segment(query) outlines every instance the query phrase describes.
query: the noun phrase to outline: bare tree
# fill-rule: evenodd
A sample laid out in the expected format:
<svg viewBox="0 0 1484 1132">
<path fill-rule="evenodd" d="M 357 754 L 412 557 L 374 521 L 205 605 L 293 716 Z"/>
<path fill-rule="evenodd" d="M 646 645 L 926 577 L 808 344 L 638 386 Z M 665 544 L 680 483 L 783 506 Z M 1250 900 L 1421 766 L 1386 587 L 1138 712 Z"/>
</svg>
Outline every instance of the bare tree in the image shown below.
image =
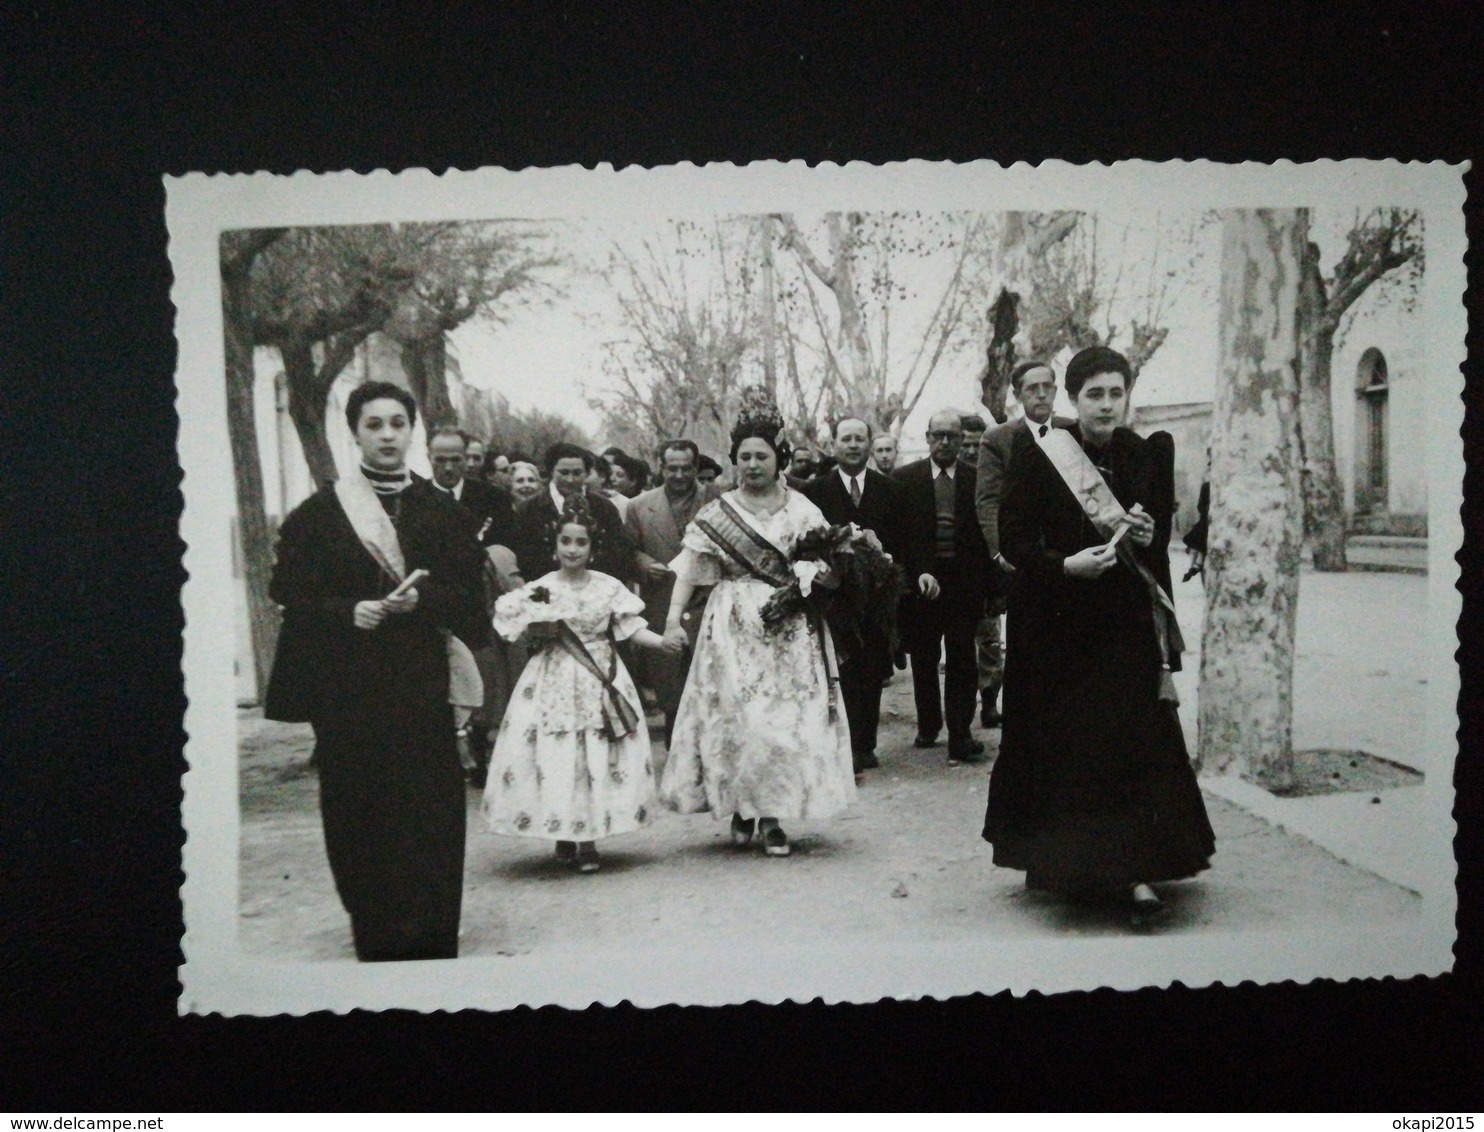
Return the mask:
<svg viewBox="0 0 1484 1132">
<path fill-rule="evenodd" d="M 429 438 L 438 427 L 458 423 L 458 413 L 450 398 L 447 382 L 447 334 L 477 316 L 496 323 L 507 320 L 513 307 L 541 292 L 555 293 L 548 273 L 562 261 L 544 247 L 544 232 L 530 225 L 507 222 L 453 222 L 405 225 L 407 245 L 416 252 L 411 280 L 384 329 L 401 347 L 401 363 L 418 402 Z"/>
<path fill-rule="evenodd" d="M 1378 208 L 1357 217 L 1346 238 L 1346 248 L 1327 280 L 1322 274 L 1319 246 L 1307 242 L 1303 278 L 1298 301 L 1300 331 L 1300 411 L 1306 531 L 1311 541 L 1315 570 L 1342 571 L 1347 568 L 1345 545 L 1346 523 L 1343 495 L 1334 456 L 1331 371 L 1334 348 L 1358 300 L 1374 286 L 1388 279 L 1415 290 L 1424 268 L 1422 220 L 1418 211 L 1395 208 Z"/>
<path fill-rule="evenodd" d="M 239 530 L 243 555 L 252 652 L 256 688 L 264 689 L 276 647 L 278 628 L 277 610 L 268 595 L 272 564 L 262 471 L 254 414 L 253 331 L 250 312 L 250 277 L 255 259 L 286 234 L 284 228 L 222 232 L 219 243 L 229 438 L 232 455 Z"/>
<path fill-rule="evenodd" d="M 988 242 L 988 278 L 996 280 L 994 300 L 987 309 L 986 325 L 989 335 L 985 363 L 978 375 L 982 403 L 998 423 L 1007 420 L 1006 403 L 1011 373 L 1019 361 L 1015 338 L 1020 335 L 1022 297 L 1031 290 L 1030 271 L 1050 250 L 1066 239 L 1081 221 L 1082 214 L 1074 211 L 1047 212 L 1007 212 L 1001 219 L 997 238 Z"/>
<path fill-rule="evenodd" d="M 973 338 L 976 291 L 971 278 L 988 232 L 988 219 L 981 213 L 956 214 L 830 212 L 823 217 L 825 256 L 818 253 L 791 213 L 772 215 L 784 249 L 791 252 L 802 273 L 801 297 L 813 319 L 821 353 L 820 381 L 831 391 L 823 400 L 832 415 L 845 411 L 861 414 L 895 433 L 917 405 L 929 379 L 944 359 L 967 347 Z M 944 255 L 949 276 L 936 296 L 928 320 L 908 339 L 903 366 L 892 355 L 893 314 L 905 299 L 915 296 L 904 263 Z M 823 303 L 815 284 L 825 289 L 830 301 Z"/>
<path fill-rule="evenodd" d="M 685 436 L 714 451 L 725 437 L 742 388 L 757 365 L 754 301 L 759 277 L 756 268 L 757 226 L 720 220 L 709 226 L 676 221 L 663 241 L 647 240 L 633 250 L 614 244 L 607 269 L 624 325 L 624 336 L 607 344 L 606 373 L 610 387 L 592 399 L 593 407 L 603 412 L 607 433 L 650 450 L 664 439 Z"/>
<path fill-rule="evenodd" d="M 336 477 L 335 462 L 326 436 L 324 416 L 329 390 L 367 336 L 385 325 L 414 279 L 419 250 L 409 236 L 386 225 L 290 229 L 257 257 L 251 269 L 248 304 L 254 344 L 276 346 L 282 357 L 288 393 L 288 407 L 314 482 L 328 482 Z"/>
<path fill-rule="evenodd" d="M 1095 345 L 1117 346 L 1128 359 L 1135 378 L 1169 336 L 1163 320 L 1168 280 L 1162 273 L 1158 244 L 1148 266 L 1148 278 L 1141 286 L 1126 282 L 1130 257 L 1124 254 L 1115 255 L 1112 279 L 1107 277 L 1101 254 L 1099 224 L 1095 217 L 1029 260 L 1029 292 L 1022 306 L 1032 356 L 1050 359 L 1065 349 L 1076 350 Z"/>
<path fill-rule="evenodd" d="M 1305 209 L 1237 210 L 1223 212 L 1219 316 L 1220 358 L 1213 418 L 1211 519 L 1206 572 L 1207 596 L 1200 681 L 1198 761 L 1203 768 L 1224 773 L 1235 767 L 1243 776 L 1271 790 L 1285 790 L 1292 783 L 1292 692 L 1302 514 L 1298 472 L 1297 308 L 1309 217 Z"/>
</svg>

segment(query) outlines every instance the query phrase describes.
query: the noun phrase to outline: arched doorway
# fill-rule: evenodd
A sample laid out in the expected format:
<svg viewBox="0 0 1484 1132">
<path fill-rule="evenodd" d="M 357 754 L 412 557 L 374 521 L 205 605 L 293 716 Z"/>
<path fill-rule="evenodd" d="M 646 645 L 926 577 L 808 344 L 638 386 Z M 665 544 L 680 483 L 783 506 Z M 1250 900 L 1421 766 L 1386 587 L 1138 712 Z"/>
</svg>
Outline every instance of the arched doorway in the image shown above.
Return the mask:
<svg viewBox="0 0 1484 1132">
<path fill-rule="evenodd" d="M 1357 516 L 1383 514 L 1388 510 L 1388 458 L 1387 414 L 1389 389 L 1387 363 L 1381 351 L 1373 347 L 1366 350 L 1359 360 L 1356 377 L 1356 411 L 1354 441 L 1354 512 Z"/>
</svg>

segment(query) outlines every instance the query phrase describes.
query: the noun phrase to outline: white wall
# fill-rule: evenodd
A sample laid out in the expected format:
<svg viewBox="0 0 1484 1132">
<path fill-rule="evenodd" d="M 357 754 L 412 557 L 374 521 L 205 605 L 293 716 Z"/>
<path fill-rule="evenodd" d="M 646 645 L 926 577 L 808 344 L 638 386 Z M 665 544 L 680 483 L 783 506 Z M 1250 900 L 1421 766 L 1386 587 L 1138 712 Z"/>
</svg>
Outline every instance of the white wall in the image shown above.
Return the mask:
<svg viewBox="0 0 1484 1132">
<path fill-rule="evenodd" d="M 1417 337 L 1417 319 L 1395 301 L 1361 312 L 1334 353 L 1332 372 L 1332 405 L 1336 461 L 1345 494 L 1346 509 L 1353 509 L 1355 498 L 1356 443 L 1364 443 L 1365 437 L 1357 435 L 1358 408 L 1357 375 L 1362 356 L 1370 347 L 1380 351 L 1386 362 L 1389 386 L 1387 415 L 1388 512 L 1401 515 L 1421 515 L 1427 512 L 1425 453 L 1427 383 L 1433 376 L 1422 369 L 1423 351 Z"/>
</svg>

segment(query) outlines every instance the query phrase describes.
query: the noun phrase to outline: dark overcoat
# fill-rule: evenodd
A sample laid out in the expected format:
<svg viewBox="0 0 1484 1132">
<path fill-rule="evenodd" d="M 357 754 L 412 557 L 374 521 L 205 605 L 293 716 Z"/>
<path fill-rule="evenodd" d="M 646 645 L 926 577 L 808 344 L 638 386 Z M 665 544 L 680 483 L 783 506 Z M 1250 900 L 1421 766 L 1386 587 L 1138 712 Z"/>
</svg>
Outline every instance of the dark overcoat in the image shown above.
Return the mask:
<svg viewBox="0 0 1484 1132">
<path fill-rule="evenodd" d="M 374 631 L 354 627 L 355 604 L 384 597 L 395 583 L 362 545 L 331 486 L 323 489 L 290 514 L 282 525 L 270 595 L 285 611 L 278 652 L 264 700 L 267 718 L 313 724 L 326 849 L 338 894 L 350 915 L 357 953 L 361 959 L 449 958 L 457 954 L 465 828 L 465 789 L 454 737 L 446 640 L 441 630 L 449 630 L 475 649 L 487 640 L 481 577 L 482 558 L 468 511 L 421 479 L 401 493 L 394 521 L 408 570 L 427 569 L 415 611 L 387 617 Z"/>
<path fill-rule="evenodd" d="M 515 515 L 510 492 L 502 486 L 465 478 L 458 502 L 474 516 L 475 531 L 484 531 L 479 540 L 482 546 L 501 545 L 509 547 L 515 531 Z"/>
<path fill-rule="evenodd" d="M 1007 641 L 1002 741 L 991 779 L 984 837 L 995 845 L 995 864 L 1026 871 L 1030 880 L 1061 891 L 1101 889 L 1188 876 L 1206 867 L 1215 844 L 1173 705 L 1159 699 L 1161 661 L 1149 593 L 1137 573 L 1121 562 L 1094 580 L 1066 576 L 1063 561 L 1082 549 L 1105 542 L 1028 430 L 1015 439 L 999 521 L 1000 551 L 1016 568 L 1013 612 Z M 1087 451 L 1125 509 L 1138 502 L 1155 520 L 1155 538 L 1137 554 L 1169 593 L 1167 546 L 1173 509 L 1173 443 L 1163 432 L 1144 440 L 1128 429 L 1117 429 L 1105 449 Z"/>
<path fill-rule="evenodd" d="M 820 510 L 831 525 L 853 524 L 875 533 L 885 551 L 899 563 L 904 563 L 903 505 L 899 485 L 887 476 L 869 468 L 864 471 L 864 482 L 859 507 L 853 503 L 837 469 L 832 469 L 808 482 L 802 491 Z M 863 652 L 859 660 L 872 676 L 883 679 L 892 671 L 892 656 L 885 636 L 878 627 L 868 625 L 864 634 Z"/>
<path fill-rule="evenodd" d="M 955 549 L 956 571 L 960 584 L 938 600 L 953 603 L 952 617 L 964 616 L 977 622 L 981 615 L 987 587 L 999 584 L 989 571 L 990 560 L 978 520 L 975 502 L 976 468 L 958 460 L 954 473 L 955 499 Z M 910 591 L 916 594 L 917 580 L 923 573 L 934 574 L 936 567 L 936 503 L 933 481 L 933 462 L 929 457 L 905 465 L 894 473 L 902 503 L 901 538 Z M 921 603 L 926 599 L 912 598 L 904 611 L 910 616 L 914 602 Z"/>
</svg>

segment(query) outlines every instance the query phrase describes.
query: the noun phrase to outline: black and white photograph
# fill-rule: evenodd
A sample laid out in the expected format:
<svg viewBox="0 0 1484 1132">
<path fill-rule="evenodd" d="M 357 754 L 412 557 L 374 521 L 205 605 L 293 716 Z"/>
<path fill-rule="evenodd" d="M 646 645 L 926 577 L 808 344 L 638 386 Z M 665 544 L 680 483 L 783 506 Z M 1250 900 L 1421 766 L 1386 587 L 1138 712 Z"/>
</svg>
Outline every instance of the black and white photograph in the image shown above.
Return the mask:
<svg viewBox="0 0 1484 1132">
<path fill-rule="evenodd" d="M 184 480 L 186 744 L 182 1013 L 256 1014 L 361 1009 L 825 1002 L 1441 974 L 1452 966 L 1462 408 L 1464 196 L 1459 166 L 1358 160 L 1310 164 L 755 165 L 167 177 Z"/>
</svg>

